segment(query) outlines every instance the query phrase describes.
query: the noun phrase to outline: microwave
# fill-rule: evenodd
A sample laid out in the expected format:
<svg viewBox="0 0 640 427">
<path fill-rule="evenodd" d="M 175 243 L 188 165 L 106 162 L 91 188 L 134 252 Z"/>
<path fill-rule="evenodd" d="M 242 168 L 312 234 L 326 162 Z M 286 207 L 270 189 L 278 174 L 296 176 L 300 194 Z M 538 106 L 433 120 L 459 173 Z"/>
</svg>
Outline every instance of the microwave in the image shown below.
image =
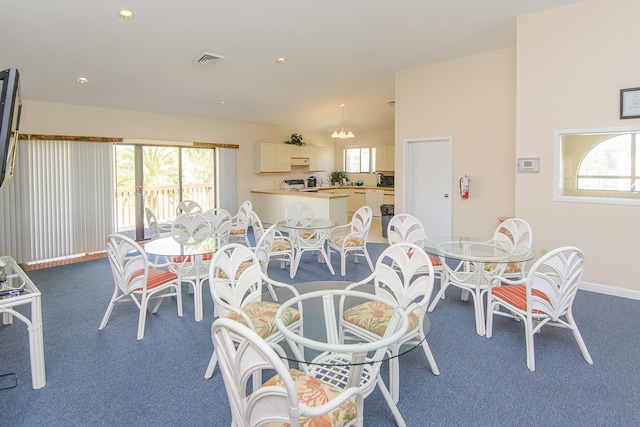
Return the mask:
<svg viewBox="0 0 640 427">
<path fill-rule="evenodd" d="M 378 187 L 394 187 L 394 176 L 381 176 L 378 185 Z"/>
</svg>

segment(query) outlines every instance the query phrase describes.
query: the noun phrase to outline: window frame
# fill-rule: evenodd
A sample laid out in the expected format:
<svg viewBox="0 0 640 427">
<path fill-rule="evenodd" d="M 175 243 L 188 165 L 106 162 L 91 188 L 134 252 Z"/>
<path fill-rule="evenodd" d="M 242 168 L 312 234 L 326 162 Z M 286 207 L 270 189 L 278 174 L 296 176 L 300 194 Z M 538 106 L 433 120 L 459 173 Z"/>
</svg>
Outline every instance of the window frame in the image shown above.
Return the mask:
<svg viewBox="0 0 640 427">
<path fill-rule="evenodd" d="M 564 186 L 565 178 L 561 172 L 564 168 L 564 159 L 561 158 L 563 151 L 562 145 L 564 136 L 579 135 L 616 134 L 640 133 L 640 127 L 618 127 L 616 128 L 576 129 L 560 130 L 554 132 L 554 158 L 552 183 L 553 187 L 553 193 L 552 200 L 562 202 L 619 205 L 640 206 L 640 192 L 615 191 L 601 190 L 579 190 L 575 189 L 572 194 L 568 194 Z M 585 151 L 583 157 L 574 159 L 575 166 L 571 169 L 574 173 L 573 182 L 577 183 L 579 169 L 583 159 L 597 144 L 595 144 Z M 604 140 L 597 143 L 604 142 Z"/>
<path fill-rule="evenodd" d="M 348 173 L 360 173 L 364 174 L 369 173 L 375 173 L 376 163 L 376 146 L 345 146 L 343 149 L 343 170 Z M 347 168 L 347 150 L 359 150 L 360 154 L 359 171 L 349 171 Z M 369 150 L 369 171 L 362 171 L 362 150 Z"/>
</svg>

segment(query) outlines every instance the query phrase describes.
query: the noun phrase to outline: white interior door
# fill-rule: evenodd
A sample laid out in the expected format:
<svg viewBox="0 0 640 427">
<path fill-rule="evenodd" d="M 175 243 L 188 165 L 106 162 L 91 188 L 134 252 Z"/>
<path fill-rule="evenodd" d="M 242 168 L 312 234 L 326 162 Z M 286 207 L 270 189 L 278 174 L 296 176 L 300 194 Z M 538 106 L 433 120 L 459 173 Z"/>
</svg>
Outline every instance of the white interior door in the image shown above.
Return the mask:
<svg viewBox="0 0 640 427">
<path fill-rule="evenodd" d="M 447 236 L 452 234 L 452 138 L 434 138 L 432 139 L 409 140 L 405 142 L 405 211 L 419 219 L 423 225 L 427 236 Z"/>
</svg>

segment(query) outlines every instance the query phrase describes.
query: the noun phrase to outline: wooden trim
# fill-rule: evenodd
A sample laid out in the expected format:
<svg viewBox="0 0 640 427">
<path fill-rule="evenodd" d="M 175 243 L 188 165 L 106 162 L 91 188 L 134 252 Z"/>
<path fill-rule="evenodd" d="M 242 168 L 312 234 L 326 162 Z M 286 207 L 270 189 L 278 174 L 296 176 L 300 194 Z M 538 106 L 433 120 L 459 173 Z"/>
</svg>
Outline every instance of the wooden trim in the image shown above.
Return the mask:
<svg viewBox="0 0 640 427">
<path fill-rule="evenodd" d="M 56 135 L 41 134 L 18 134 L 18 140 L 50 140 L 80 142 L 93 142 L 116 143 L 124 143 L 124 138 L 107 137 L 87 136 Z M 237 144 L 211 143 L 201 142 L 190 142 L 194 148 L 222 148 L 239 149 L 239 145 Z"/>
<path fill-rule="evenodd" d="M 56 140 L 61 141 L 84 142 L 93 142 L 116 143 L 122 143 L 123 138 L 104 137 L 88 136 L 78 136 L 58 135 L 36 134 L 19 134 L 18 140 Z"/>
<path fill-rule="evenodd" d="M 95 259 L 106 258 L 107 255 L 105 250 L 98 250 L 100 251 L 79 254 L 56 258 L 45 260 L 25 262 L 20 267 L 25 271 L 30 271 L 76 263 Z"/>
<path fill-rule="evenodd" d="M 198 148 L 222 148 L 239 149 L 239 145 L 237 144 L 233 144 L 213 143 L 197 142 L 193 142 L 193 147 Z"/>
</svg>

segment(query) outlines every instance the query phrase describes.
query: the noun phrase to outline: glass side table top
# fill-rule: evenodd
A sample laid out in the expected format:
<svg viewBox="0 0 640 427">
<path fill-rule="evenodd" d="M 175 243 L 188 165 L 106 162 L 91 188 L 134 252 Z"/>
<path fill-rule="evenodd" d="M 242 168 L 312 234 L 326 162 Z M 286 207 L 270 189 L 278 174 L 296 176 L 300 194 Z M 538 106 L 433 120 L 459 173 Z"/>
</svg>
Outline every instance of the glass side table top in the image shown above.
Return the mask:
<svg viewBox="0 0 640 427">
<path fill-rule="evenodd" d="M 323 229 L 332 228 L 338 225 L 337 221 L 329 220 L 331 219 L 313 218 L 301 218 L 295 219 L 283 220 L 277 223 L 278 226 L 283 228 L 300 229 Z"/>
<path fill-rule="evenodd" d="M 426 239 L 424 247 L 426 252 L 434 255 L 461 260 L 481 262 L 523 262 L 531 260 L 535 257 L 535 252 L 525 246 L 508 244 L 507 242 L 489 239 L 461 236 L 444 236 Z"/>
<path fill-rule="evenodd" d="M 144 246 L 145 251 L 150 254 L 163 256 L 202 255 L 215 253 L 219 248 L 227 243 L 227 239 L 214 236 L 199 242 L 195 241 L 180 242 L 172 237 L 165 237 L 149 241 Z"/>
</svg>

